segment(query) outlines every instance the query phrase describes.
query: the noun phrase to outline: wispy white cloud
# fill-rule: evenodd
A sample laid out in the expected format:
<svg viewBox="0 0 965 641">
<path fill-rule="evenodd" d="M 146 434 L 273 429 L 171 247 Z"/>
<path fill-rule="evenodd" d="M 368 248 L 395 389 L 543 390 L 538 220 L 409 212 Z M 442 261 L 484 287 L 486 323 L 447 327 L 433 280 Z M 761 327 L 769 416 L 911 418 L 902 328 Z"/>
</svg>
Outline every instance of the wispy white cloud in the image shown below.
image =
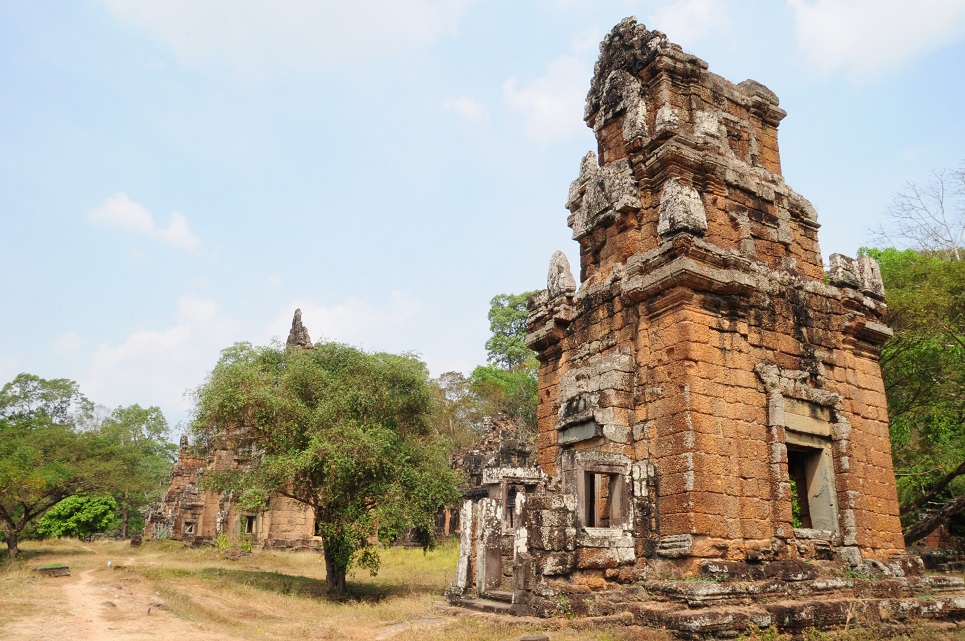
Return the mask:
<svg viewBox="0 0 965 641">
<path fill-rule="evenodd" d="M 12 358 L 0 356 L 0 389 L 4 385 L 12 380 L 19 372 L 17 369 L 18 364 L 16 360 Z"/>
<path fill-rule="evenodd" d="M 221 350 L 238 330 L 239 324 L 224 316 L 216 302 L 209 299 L 188 296 L 180 299 L 174 324 L 166 328 L 133 332 L 118 344 L 103 343 L 95 349 L 86 372 L 79 381 L 86 394 L 111 406 L 129 403 L 135 398 L 140 404 L 159 405 L 167 413 L 185 413 L 191 408 L 190 401 L 184 398 L 185 390 L 203 383 L 205 375 L 214 365 Z"/>
<path fill-rule="evenodd" d="M 647 16 L 647 27 L 666 33 L 671 40 L 687 49 L 705 38 L 719 35 L 731 31 L 731 22 L 725 0 L 676 0 L 661 5 Z"/>
<path fill-rule="evenodd" d="M 175 211 L 170 214 L 168 226 L 163 229 L 157 226 L 151 213 L 141 204 L 130 199 L 126 194 L 119 192 L 105 201 L 104 205 L 91 211 L 87 218 L 94 223 L 119 227 L 140 234 L 150 236 L 175 247 L 192 252 L 197 250 L 200 245 L 200 240 L 191 230 L 185 217 L 180 213 Z"/>
<path fill-rule="evenodd" d="M 407 292 L 397 291 L 391 294 L 389 300 L 380 305 L 354 298 L 334 305 L 321 305 L 314 301 L 301 299 L 293 301 L 280 309 L 265 331 L 261 342 L 267 342 L 270 337 L 280 337 L 283 341 L 287 336 L 295 309 L 302 309 L 302 319 L 313 341 L 329 340 L 376 349 L 399 350 L 407 347 L 392 344 L 398 339 L 399 330 L 420 311 L 422 305 Z"/>
<path fill-rule="evenodd" d="M 530 138 L 543 142 L 569 138 L 584 130 L 583 111 L 585 98 L 592 73 L 592 66 L 589 59 L 573 55 L 564 55 L 551 62 L 542 75 L 522 85 L 515 76 L 505 81 L 503 88 L 503 96 L 507 105 L 523 117 L 523 130 Z"/>
<path fill-rule="evenodd" d="M 73 353 L 78 351 L 83 345 L 84 341 L 81 335 L 76 330 L 69 330 L 57 338 L 56 342 L 57 348 L 63 351 Z"/>
<path fill-rule="evenodd" d="M 601 29 L 593 28 L 578 32 L 571 40 L 570 49 L 575 55 L 582 56 L 587 55 L 596 56 L 599 50 L 599 45 L 606 33 Z"/>
<path fill-rule="evenodd" d="M 843 69 L 855 76 L 877 76 L 897 67 L 916 57 L 936 50 L 965 38 L 965 3 L 960 0 L 918 0 L 913 3 L 902 0 L 787 0 L 794 14 L 798 46 L 818 72 L 827 74 Z"/>
<path fill-rule="evenodd" d="M 444 109 L 455 114 L 463 121 L 469 123 L 477 123 L 487 121 L 490 115 L 488 110 L 484 104 L 474 98 L 463 96 L 448 99 L 443 105 Z"/>
<path fill-rule="evenodd" d="M 337 67 L 421 48 L 431 44 L 441 36 L 455 32 L 460 18 L 473 0 L 354 0 L 350 2 L 335 0 L 314 1 L 310 0 L 170 0 L 163 2 L 144 2 L 140 0 L 104 0 L 109 9 L 123 22 L 144 30 L 173 51 L 178 58 L 189 64 L 225 63 L 241 70 L 259 73 L 287 68 Z"/>
</svg>

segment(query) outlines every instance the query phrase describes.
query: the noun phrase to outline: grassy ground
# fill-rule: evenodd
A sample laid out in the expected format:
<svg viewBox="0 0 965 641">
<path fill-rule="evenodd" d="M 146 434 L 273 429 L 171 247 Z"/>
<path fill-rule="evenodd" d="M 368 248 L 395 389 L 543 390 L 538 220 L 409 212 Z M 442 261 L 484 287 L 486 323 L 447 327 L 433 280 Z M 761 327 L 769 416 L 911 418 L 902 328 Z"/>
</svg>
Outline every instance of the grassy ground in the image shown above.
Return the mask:
<svg viewBox="0 0 965 641">
<path fill-rule="evenodd" d="M 546 634 L 554 641 L 669 641 L 666 632 L 638 628 L 574 629 L 567 620 L 533 621 L 456 612 L 443 605 L 441 595 L 453 576 L 458 551 L 453 544 L 424 554 L 420 550 L 392 549 L 382 551 L 382 568 L 376 577 L 359 571 L 349 575 L 349 598 L 339 602 L 325 598 L 324 562 L 318 554 L 268 552 L 231 558 L 211 548 L 191 549 L 174 542 L 147 542 L 138 549 L 121 542 L 82 543 L 66 540 L 24 543 L 21 560 L 0 562 L 0 638 L 148 639 L 183 639 L 186 635 L 217 639 L 391 639 L 399 641 L 448 641 L 458 639 L 485 641 L 515 640 L 529 634 Z M 868 631 L 854 630 L 844 633 L 807 632 L 807 641 L 870 641 L 878 637 Z M 965 631 L 941 633 L 923 628 L 898 638 L 908 641 L 965 640 Z M 71 578 L 44 578 L 31 569 L 53 563 L 70 564 Z M 769 630 L 746 638 L 759 641 L 790 639 Z"/>
<path fill-rule="evenodd" d="M 110 607 L 138 599 L 190 626 L 193 633 L 215 633 L 231 639 L 394 639 L 400 641 L 439 641 L 457 639 L 499 640 L 518 639 L 528 634 L 549 633 L 554 641 L 620 641 L 632 639 L 660 641 L 670 638 L 661 632 L 628 634 L 626 629 L 590 631 L 558 628 L 566 621 L 530 623 L 453 613 L 444 606 L 441 595 L 453 576 L 458 549 L 451 544 L 424 554 L 419 550 L 395 548 L 382 551 L 382 567 L 375 577 L 367 571 L 352 572 L 348 577 L 349 597 L 342 602 L 326 599 L 323 558 L 313 553 L 264 552 L 232 559 L 211 548 L 191 549 L 174 542 L 147 542 L 137 549 L 120 542 L 84 543 L 66 540 L 23 543 L 21 560 L 0 563 L 0 638 L 23 636 L 16 622 L 34 624 L 34 629 L 65 616 L 64 590 L 77 590 L 76 576 L 90 577 L 90 590 L 96 590 L 95 608 Z M 66 579 L 40 577 L 32 568 L 52 563 L 68 563 L 72 576 Z M 112 638 L 124 638 L 122 617 L 114 616 Z"/>
</svg>

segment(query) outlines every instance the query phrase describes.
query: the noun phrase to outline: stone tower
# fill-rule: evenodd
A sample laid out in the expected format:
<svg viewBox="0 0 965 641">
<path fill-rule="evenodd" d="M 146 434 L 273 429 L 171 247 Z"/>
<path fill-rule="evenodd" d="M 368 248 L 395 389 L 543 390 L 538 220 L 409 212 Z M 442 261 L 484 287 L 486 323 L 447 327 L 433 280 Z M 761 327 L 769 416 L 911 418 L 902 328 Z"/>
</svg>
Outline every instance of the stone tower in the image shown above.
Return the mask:
<svg viewBox="0 0 965 641">
<path fill-rule="evenodd" d="M 595 133 L 599 148 L 585 156 L 567 197 L 568 224 L 580 246 L 580 286 L 578 291 L 562 253 L 553 256 L 546 289 L 531 299 L 528 342 L 540 358 L 538 462 L 549 477 L 558 477 L 562 493 L 577 498 L 577 532 L 588 532 L 608 549 L 621 549 L 617 564 L 635 564 L 642 559 L 673 559 L 679 575 L 695 571 L 702 560 L 808 558 L 845 561 L 884 560 L 904 553 L 892 465 L 885 394 L 878 364 L 878 349 L 891 332 L 883 323 L 883 290 L 876 262 L 833 255 L 827 276 L 819 253 L 817 216 L 810 203 L 787 186 L 781 174 L 777 128 L 784 115 L 773 92 L 751 79 L 736 85 L 708 71 L 708 65 L 632 19 L 626 19 L 604 39 L 586 103 L 585 120 Z"/>
<path fill-rule="evenodd" d="M 905 555 L 891 458 L 886 401 L 878 360 L 880 346 L 892 333 L 881 321 L 885 310 L 880 273 L 874 260 L 833 255 L 826 275 L 818 246 L 816 213 L 809 202 L 788 187 L 781 176 L 777 127 L 784 115 L 773 92 L 751 79 L 735 85 L 708 71 L 707 64 L 629 18 L 604 38 L 586 104 L 585 119 L 597 136 L 598 150 L 585 156 L 567 197 L 568 223 L 580 247 L 580 286 L 561 251 L 551 258 L 546 289 L 531 297 L 527 341 L 539 358 L 537 468 L 494 467 L 480 474 L 486 494 L 464 501 L 457 577 L 447 592 L 451 602 L 479 609 L 545 616 L 615 616 L 607 621 L 663 626 L 693 639 L 775 626 L 789 630 L 851 624 L 855 616 L 884 623 L 940 612 L 949 617 L 965 611 L 962 581 L 920 576 L 921 562 Z"/>
</svg>

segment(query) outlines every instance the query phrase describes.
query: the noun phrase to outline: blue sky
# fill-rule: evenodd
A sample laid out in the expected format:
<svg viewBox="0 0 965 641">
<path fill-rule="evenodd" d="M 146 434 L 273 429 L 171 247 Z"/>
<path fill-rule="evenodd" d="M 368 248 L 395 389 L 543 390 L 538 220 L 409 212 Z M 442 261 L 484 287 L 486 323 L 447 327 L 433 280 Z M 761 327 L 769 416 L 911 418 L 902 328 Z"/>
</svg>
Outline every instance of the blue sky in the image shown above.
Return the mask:
<svg viewBox="0 0 965 641">
<path fill-rule="evenodd" d="M 183 392 L 200 384 L 223 348 L 241 339 L 260 344 L 286 335 L 297 306 L 313 339 L 339 340 L 374 350 L 418 352 L 435 375 L 484 363 L 488 301 L 494 294 L 542 288 L 552 251 L 562 249 L 578 264 L 563 205 L 584 153 L 596 145 L 581 115 L 600 38 L 628 14 L 709 62 L 711 70 L 735 82 L 751 77 L 775 91 L 788 115 L 779 129 L 785 179 L 820 213 L 822 252 L 855 255 L 903 182 L 965 161 L 965 0 L 458 0 L 356 0 L 349 2 L 278 0 L 82 0 L 0 3 L 0 262 L 7 294 L 0 319 L 0 383 L 23 372 L 76 379 L 90 399 L 109 407 L 134 403 L 160 406 L 173 424 L 185 420 L 191 404 Z"/>
</svg>

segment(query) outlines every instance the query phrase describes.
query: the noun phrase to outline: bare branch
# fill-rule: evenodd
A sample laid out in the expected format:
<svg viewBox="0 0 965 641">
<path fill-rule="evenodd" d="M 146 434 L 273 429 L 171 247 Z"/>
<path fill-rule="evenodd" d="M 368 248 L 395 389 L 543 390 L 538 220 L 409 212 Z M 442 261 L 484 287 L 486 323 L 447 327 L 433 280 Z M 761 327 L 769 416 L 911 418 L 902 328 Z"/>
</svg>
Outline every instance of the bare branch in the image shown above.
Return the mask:
<svg viewBox="0 0 965 641">
<path fill-rule="evenodd" d="M 962 246 L 965 239 L 965 169 L 945 169 L 932 172 L 932 176 L 922 182 L 907 180 L 901 189 L 895 194 L 887 212 L 888 222 L 877 229 L 875 234 L 878 239 L 892 246 L 902 244 L 923 251 L 941 253 L 951 260 L 961 260 Z"/>
</svg>

